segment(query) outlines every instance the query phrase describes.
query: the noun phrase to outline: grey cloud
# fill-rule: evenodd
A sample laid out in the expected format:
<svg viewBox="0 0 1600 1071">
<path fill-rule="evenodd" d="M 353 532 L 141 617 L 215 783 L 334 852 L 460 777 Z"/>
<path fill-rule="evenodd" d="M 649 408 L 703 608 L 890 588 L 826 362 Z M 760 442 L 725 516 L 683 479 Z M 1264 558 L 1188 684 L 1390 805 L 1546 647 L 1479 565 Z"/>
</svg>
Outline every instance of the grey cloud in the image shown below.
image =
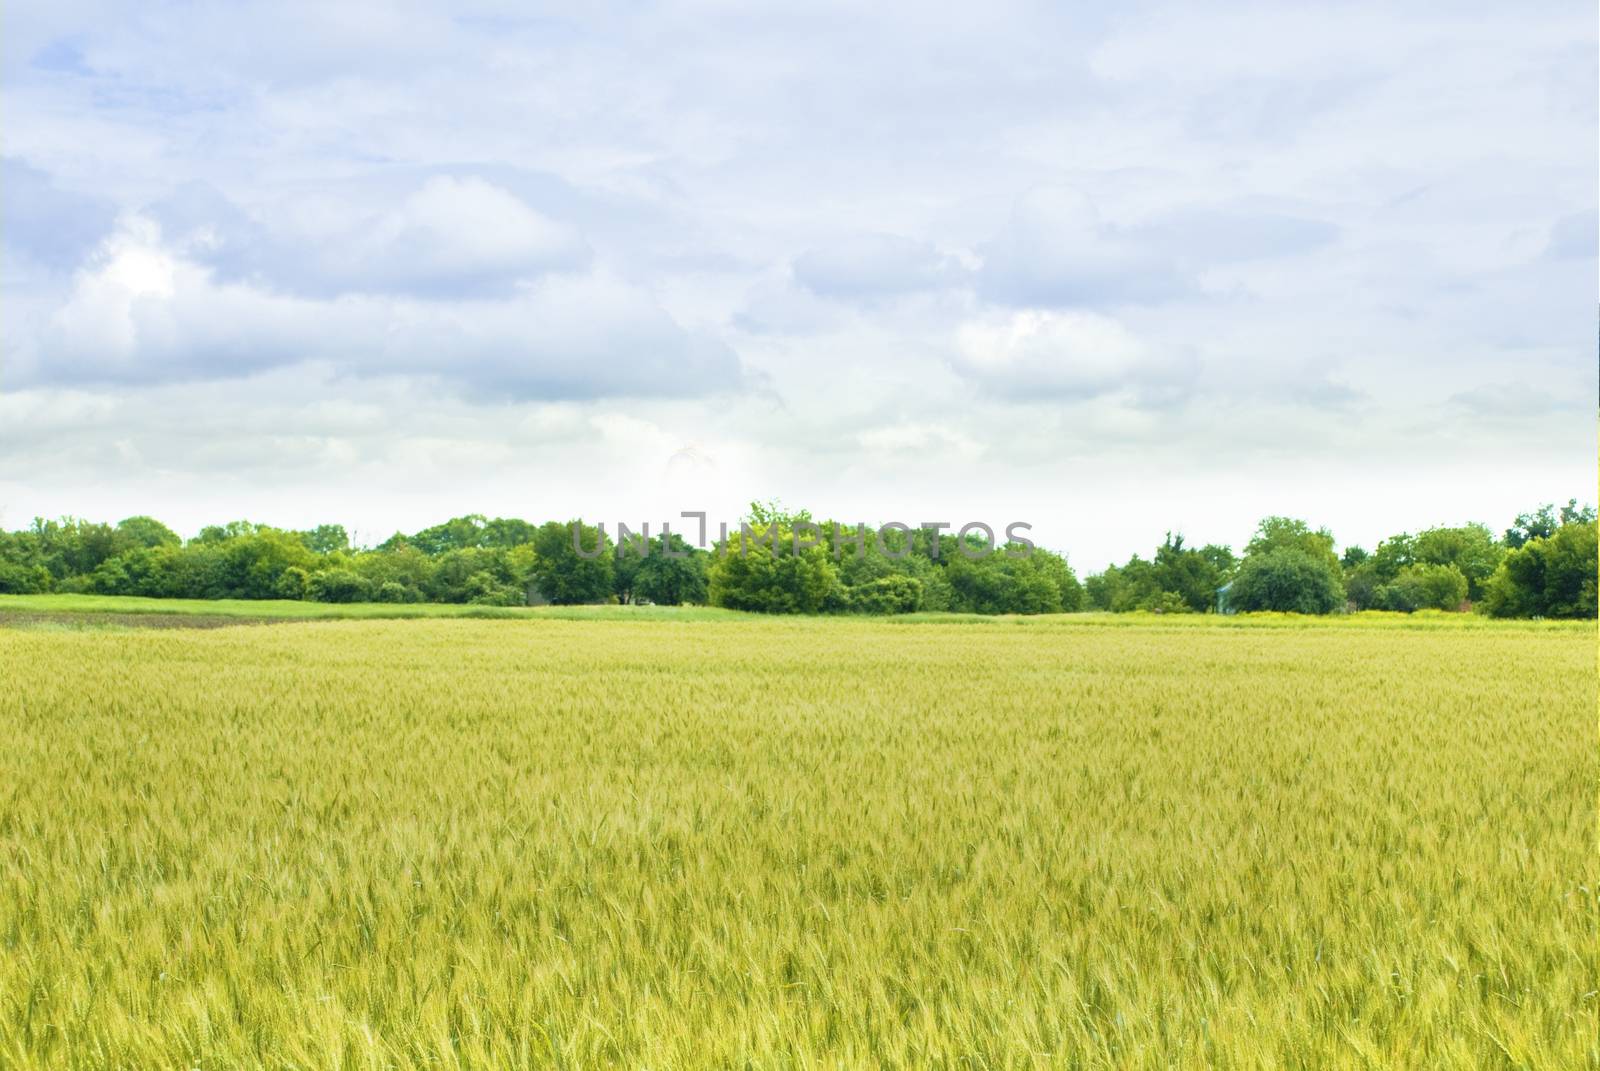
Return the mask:
<svg viewBox="0 0 1600 1071">
<path fill-rule="evenodd" d="M 1308 124 L 1346 104 L 1372 85 L 1374 79 L 1341 74 L 1315 79 L 1257 77 L 1231 81 L 1220 88 L 1197 93 L 1187 106 L 1185 127 L 1192 133 L 1214 141 L 1277 142 L 1288 144 L 1303 136 Z"/>
<path fill-rule="evenodd" d="M 1339 227 L 1331 222 L 1249 202 L 1186 206 L 1127 223 L 1104 220 L 1091 199 L 1070 187 L 1035 190 L 1020 201 L 1007 224 L 986 249 L 979 285 L 982 295 L 1002 304 L 1061 308 L 1153 304 L 1192 294 L 1197 290 L 1196 274 L 1211 266 L 1299 255 L 1327 246 L 1339 235 Z"/>
<path fill-rule="evenodd" d="M 1078 191 L 1066 188 L 1048 188 L 1033 191 L 1019 202 L 1006 226 L 986 247 L 978 285 L 981 296 L 1003 305 L 1063 308 L 1149 303 L 1173 298 L 1190 288 L 1174 260 L 1133 234 L 1124 233 L 1103 221 L 1094 203 Z"/>
<path fill-rule="evenodd" d="M 789 281 L 768 279 L 759 282 L 750 288 L 740 308 L 731 316 L 729 321 L 734 328 L 752 335 L 776 338 L 805 336 L 837 327 L 842 319 L 839 308 L 806 289 L 789 285 Z"/>
<path fill-rule="evenodd" d="M 1184 208 L 1125 229 L 1124 236 L 1143 245 L 1164 249 L 1175 258 L 1196 265 L 1254 260 L 1296 255 L 1318 249 L 1336 240 L 1340 227 L 1323 220 L 1244 205 L 1214 207 L 1198 206 Z"/>
<path fill-rule="evenodd" d="M 87 74 L 92 73 L 85 63 L 81 38 L 76 36 L 53 39 L 32 56 L 31 65 L 39 70 L 75 74 Z"/>
<path fill-rule="evenodd" d="M 856 235 L 805 252 L 794 261 L 793 274 L 796 282 L 816 295 L 846 300 L 871 301 L 915 292 L 938 289 L 965 280 L 968 272 L 954 259 L 944 255 L 928 243 L 896 235 L 870 233 Z"/>
<path fill-rule="evenodd" d="M 1560 260 L 1579 259 L 1593 260 L 1600 249 L 1600 245 L 1597 241 L 1597 233 L 1600 229 L 1600 218 L 1595 211 L 1572 213 L 1559 219 L 1551 228 L 1546 251 L 1547 258 Z"/>
<path fill-rule="evenodd" d="M 61 188 L 50 175 L 19 159 L 7 157 L 0 161 L 0 235 L 6 245 L 50 269 L 63 272 L 77 266 L 110 231 L 118 214 L 115 205 L 107 199 Z"/>
</svg>

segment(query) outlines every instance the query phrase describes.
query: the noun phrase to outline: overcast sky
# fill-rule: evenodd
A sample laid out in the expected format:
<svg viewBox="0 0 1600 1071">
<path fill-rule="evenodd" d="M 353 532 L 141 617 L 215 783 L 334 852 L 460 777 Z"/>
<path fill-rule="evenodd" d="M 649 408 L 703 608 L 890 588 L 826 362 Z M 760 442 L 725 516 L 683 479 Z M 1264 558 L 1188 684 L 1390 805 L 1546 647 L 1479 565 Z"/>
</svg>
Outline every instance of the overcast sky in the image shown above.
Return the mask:
<svg viewBox="0 0 1600 1071">
<path fill-rule="evenodd" d="M 756 496 L 853 521 L 1025 521 L 1083 571 L 1152 547 L 1167 528 L 1239 547 L 1262 514 L 1292 513 L 1365 545 L 1392 531 L 1479 518 L 1498 528 L 1537 502 L 1596 493 L 1597 48 L 1594 4 L 1080 5 L 623 5 L 478 5 L 11 3 L 0 22 L 3 284 L 0 372 L 0 527 L 64 513 L 108 520 L 148 511 L 185 532 L 237 517 L 294 527 L 336 520 L 370 541 L 462 513 L 656 522 L 696 508 L 733 521 Z"/>
</svg>

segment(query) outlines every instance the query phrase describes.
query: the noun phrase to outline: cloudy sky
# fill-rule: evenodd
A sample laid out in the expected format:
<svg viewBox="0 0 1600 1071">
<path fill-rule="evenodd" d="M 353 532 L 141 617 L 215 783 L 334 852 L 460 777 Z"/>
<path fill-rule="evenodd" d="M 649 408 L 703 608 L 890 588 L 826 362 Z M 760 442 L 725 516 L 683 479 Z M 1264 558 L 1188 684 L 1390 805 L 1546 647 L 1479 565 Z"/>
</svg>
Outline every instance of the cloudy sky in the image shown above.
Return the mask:
<svg viewBox="0 0 1600 1071">
<path fill-rule="evenodd" d="M 337 520 L 371 541 L 463 513 L 642 521 L 700 508 L 736 522 L 745 501 L 766 497 L 851 520 L 1024 520 L 1083 570 L 1150 548 L 1168 528 L 1238 546 L 1263 513 L 1294 513 L 1363 544 L 1396 530 L 1478 518 L 1498 527 L 1540 500 L 1595 497 L 1597 33 L 1593 4 L 1084 5 L 606 5 L 97 4 L 15 2 L 0 32 L 3 294 L 0 364 L 0 526 L 18 528 L 38 513 L 109 519 L 149 511 L 182 530 L 237 517 L 290 526 Z"/>
</svg>

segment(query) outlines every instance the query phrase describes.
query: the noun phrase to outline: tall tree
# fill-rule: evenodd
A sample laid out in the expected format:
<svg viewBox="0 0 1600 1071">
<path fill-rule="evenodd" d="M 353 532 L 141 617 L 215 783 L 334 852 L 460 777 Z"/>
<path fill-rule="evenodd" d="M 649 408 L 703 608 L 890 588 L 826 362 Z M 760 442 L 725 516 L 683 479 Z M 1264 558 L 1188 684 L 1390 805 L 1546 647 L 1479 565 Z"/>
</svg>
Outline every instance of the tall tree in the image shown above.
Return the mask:
<svg viewBox="0 0 1600 1071">
<path fill-rule="evenodd" d="M 1229 605 L 1242 611 L 1267 610 L 1325 615 L 1343 606 L 1345 599 L 1343 578 L 1332 535 L 1327 529 L 1313 530 L 1302 520 L 1278 516 L 1265 517 L 1248 545 L 1229 592 Z"/>
<path fill-rule="evenodd" d="M 540 526 L 534 539 L 535 560 L 531 572 L 532 579 L 544 598 L 554 604 L 580 604 L 606 601 L 612 593 L 613 545 L 600 528 L 575 521 L 565 523 L 553 521 Z M 580 543 L 584 552 L 579 554 Z"/>
</svg>

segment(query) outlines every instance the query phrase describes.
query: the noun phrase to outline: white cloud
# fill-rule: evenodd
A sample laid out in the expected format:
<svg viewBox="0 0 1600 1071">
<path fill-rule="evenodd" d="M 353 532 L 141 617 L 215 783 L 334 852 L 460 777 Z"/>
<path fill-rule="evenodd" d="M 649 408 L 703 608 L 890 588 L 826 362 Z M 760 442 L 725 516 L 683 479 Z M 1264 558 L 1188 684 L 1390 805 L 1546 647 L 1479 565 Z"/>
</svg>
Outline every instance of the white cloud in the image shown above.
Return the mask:
<svg viewBox="0 0 1600 1071">
<path fill-rule="evenodd" d="M 1116 320 L 1094 313 L 1027 310 L 970 323 L 959 329 L 957 368 L 991 393 L 1018 401 L 1087 399 L 1121 391 L 1153 400 L 1183 395 L 1195 375 L 1193 358 L 1156 348 L 1136 337 Z"/>
<path fill-rule="evenodd" d="M 551 275 L 503 299 L 442 302 L 399 296 L 350 296 L 320 299 L 281 295 L 240 282 L 217 282 L 210 270 L 165 247 L 152 221 L 133 217 L 107 242 L 92 263 L 77 274 L 72 291 L 40 336 L 12 343 L 20 382 L 131 384 L 236 377 L 275 367 L 316 362 L 349 376 L 413 375 L 433 377 L 473 394 L 516 397 L 689 396 L 737 389 L 742 374 L 737 357 L 716 338 L 685 330 L 643 291 L 605 275 Z"/>
<path fill-rule="evenodd" d="M 327 274 L 348 290 L 472 294 L 509 280 L 527 279 L 547 271 L 579 267 L 587 257 L 587 250 L 574 231 L 540 215 L 507 191 L 477 178 L 432 177 L 394 211 L 365 222 L 342 250 L 336 238 Z"/>
<path fill-rule="evenodd" d="M 577 228 L 548 217 L 505 188 L 474 176 L 434 175 L 408 190 L 366 189 L 294 195 L 248 211 L 208 185 L 191 183 L 153 206 L 150 215 L 163 225 L 168 241 L 224 277 L 287 293 L 324 297 L 345 294 L 403 294 L 426 299 L 501 296 L 548 273 L 583 269 L 592 255 Z"/>
</svg>

